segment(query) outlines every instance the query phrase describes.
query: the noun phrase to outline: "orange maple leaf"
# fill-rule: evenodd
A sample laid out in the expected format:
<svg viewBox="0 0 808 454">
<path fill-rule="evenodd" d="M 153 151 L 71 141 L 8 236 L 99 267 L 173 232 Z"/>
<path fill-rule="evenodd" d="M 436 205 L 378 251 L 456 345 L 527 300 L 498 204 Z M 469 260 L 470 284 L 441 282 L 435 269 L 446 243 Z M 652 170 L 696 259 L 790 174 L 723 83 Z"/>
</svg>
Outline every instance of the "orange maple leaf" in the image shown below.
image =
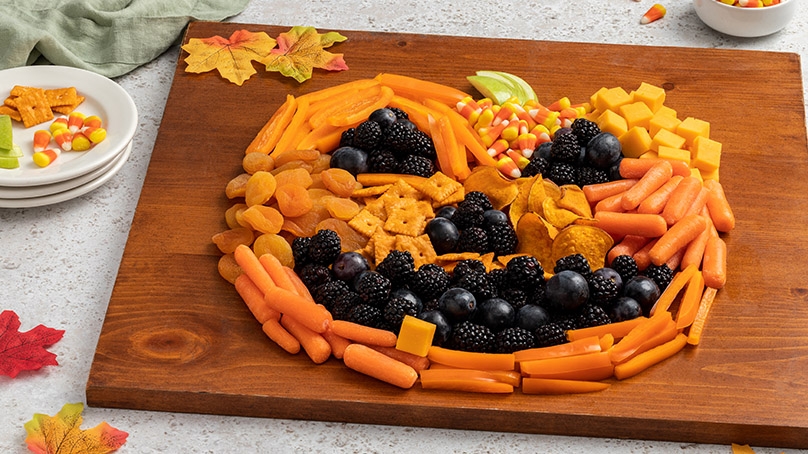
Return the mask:
<svg viewBox="0 0 808 454">
<path fill-rule="evenodd" d="M 125 443 L 128 433 L 118 430 L 103 422 L 91 429 L 81 430 L 83 403 L 64 404 L 60 411 L 54 416 L 35 414 L 32 420 L 24 424 L 25 429 L 28 435 L 25 440 L 30 451 L 39 454 L 104 454 L 117 450 Z"/>
<path fill-rule="evenodd" d="M 264 32 L 253 33 L 246 30 L 237 30 L 227 39 L 217 36 L 202 39 L 192 38 L 181 48 L 190 54 L 185 60 L 188 65 L 185 71 L 195 73 L 200 73 L 217 69 L 222 77 L 240 86 L 256 72 L 252 64 L 252 60 L 261 61 L 268 57 L 276 44 L 276 40 L 270 37 Z"/>
<path fill-rule="evenodd" d="M 312 77 L 313 67 L 332 71 L 348 70 L 348 67 L 343 58 L 343 54 L 333 54 L 324 50 L 337 42 L 346 41 L 346 37 L 336 32 L 320 34 L 312 27 L 296 26 L 285 33 L 281 33 L 277 39 L 278 48 L 272 50 L 270 56 L 262 61 L 268 71 L 277 71 L 288 77 L 292 77 L 301 83 Z"/>
</svg>

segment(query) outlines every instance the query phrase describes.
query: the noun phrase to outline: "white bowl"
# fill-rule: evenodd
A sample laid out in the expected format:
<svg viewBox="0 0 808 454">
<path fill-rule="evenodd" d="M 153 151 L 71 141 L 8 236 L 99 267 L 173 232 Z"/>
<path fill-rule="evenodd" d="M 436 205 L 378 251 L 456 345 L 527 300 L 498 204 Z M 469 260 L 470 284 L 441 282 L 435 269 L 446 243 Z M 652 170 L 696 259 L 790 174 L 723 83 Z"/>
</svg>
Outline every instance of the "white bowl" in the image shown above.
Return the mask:
<svg viewBox="0 0 808 454">
<path fill-rule="evenodd" d="M 716 0 L 693 0 L 693 5 L 698 16 L 705 24 L 719 32 L 738 37 L 758 37 L 775 33 L 785 27 L 795 14 L 796 7 L 799 0 L 784 0 L 780 3 L 775 5 L 755 8 L 747 8 L 728 5 Z"/>
</svg>

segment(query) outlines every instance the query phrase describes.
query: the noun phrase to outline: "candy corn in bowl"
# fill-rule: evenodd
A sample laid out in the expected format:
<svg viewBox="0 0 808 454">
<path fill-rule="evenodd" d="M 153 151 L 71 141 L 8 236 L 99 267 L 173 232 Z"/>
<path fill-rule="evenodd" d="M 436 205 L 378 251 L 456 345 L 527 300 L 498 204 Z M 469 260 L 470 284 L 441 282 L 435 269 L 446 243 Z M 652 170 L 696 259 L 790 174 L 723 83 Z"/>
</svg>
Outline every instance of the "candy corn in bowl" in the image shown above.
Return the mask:
<svg viewBox="0 0 808 454">
<path fill-rule="evenodd" d="M 736 37 L 757 37 L 769 35 L 779 31 L 787 25 L 795 14 L 797 6 L 800 0 L 693 0 L 693 5 L 698 16 L 705 24 L 717 31 Z"/>
</svg>

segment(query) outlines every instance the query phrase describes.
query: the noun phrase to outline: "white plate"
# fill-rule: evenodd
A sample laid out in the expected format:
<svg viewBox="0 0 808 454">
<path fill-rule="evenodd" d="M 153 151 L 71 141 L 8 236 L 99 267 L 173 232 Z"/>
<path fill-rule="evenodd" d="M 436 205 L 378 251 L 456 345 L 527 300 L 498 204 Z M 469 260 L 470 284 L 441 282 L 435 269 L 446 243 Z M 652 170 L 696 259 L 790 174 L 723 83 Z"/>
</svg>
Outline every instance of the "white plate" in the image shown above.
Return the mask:
<svg viewBox="0 0 808 454">
<path fill-rule="evenodd" d="M 45 88 L 75 87 L 86 99 L 76 110 L 86 115 L 97 115 L 102 118 L 104 127 L 107 131 L 107 138 L 86 152 L 63 152 L 54 163 L 44 168 L 40 168 L 32 161 L 33 149 L 33 133 L 38 129 L 47 129 L 51 121 L 25 129 L 21 123 L 15 122 L 13 128 L 14 140 L 22 149 L 25 156 L 20 159 L 20 167 L 16 169 L 0 169 L 0 186 L 19 187 L 45 185 L 72 179 L 99 168 L 113 160 L 132 141 L 137 125 L 137 109 L 130 95 L 113 81 L 95 73 L 71 67 L 36 65 L 7 69 L 0 72 L 0 99 L 5 99 L 14 85 L 24 85 Z"/>
<path fill-rule="evenodd" d="M 65 191 L 40 197 L 9 199 L 0 198 L 0 208 L 26 208 L 43 206 L 63 202 L 85 194 L 101 186 L 114 176 L 123 166 L 131 153 L 132 147 L 131 141 L 126 147 L 120 157 L 114 161 L 115 163 L 110 169 L 95 179 L 86 183 Z"/>
<path fill-rule="evenodd" d="M 87 183 L 97 178 L 105 173 L 118 163 L 121 159 L 125 159 L 124 152 L 133 146 L 131 142 L 127 147 L 121 150 L 112 161 L 78 177 L 50 184 L 33 186 L 14 187 L 10 186 L 0 186 L 0 199 L 17 199 L 41 197 L 66 191 Z"/>
</svg>

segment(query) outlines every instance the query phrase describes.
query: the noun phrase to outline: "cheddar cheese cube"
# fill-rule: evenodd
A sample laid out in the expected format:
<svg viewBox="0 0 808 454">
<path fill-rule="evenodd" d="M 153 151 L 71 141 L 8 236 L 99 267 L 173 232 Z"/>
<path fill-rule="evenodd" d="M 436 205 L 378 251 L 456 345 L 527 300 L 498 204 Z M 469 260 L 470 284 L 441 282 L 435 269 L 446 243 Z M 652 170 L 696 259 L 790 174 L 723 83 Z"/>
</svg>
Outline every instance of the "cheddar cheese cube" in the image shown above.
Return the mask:
<svg viewBox="0 0 808 454">
<path fill-rule="evenodd" d="M 681 122 L 675 115 L 671 115 L 658 111 L 651 119 L 649 122 L 649 133 L 653 138 L 660 129 L 665 129 L 674 133 Z"/>
<path fill-rule="evenodd" d="M 657 154 L 659 158 L 681 161 L 686 163 L 690 166 L 691 157 L 690 150 L 666 146 L 659 146 L 657 150 Z"/>
<path fill-rule="evenodd" d="M 632 96 L 621 87 L 613 87 L 599 94 L 597 98 L 597 103 L 594 107 L 599 110 L 603 110 L 608 109 L 616 112 L 622 105 L 631 103 L 633 100 Z"/>
<path fill-rule="evenodd" d="M 678 126 L 675 132 L 686 139 L 686 146 L 691 147 L 695 138 L 699 136 L 709 138 L 710 136 L 710 124 L 709 122 L 691 117 L 686 117 Z"/>
<path fill-rule="evenodd" d="M 396 349 L 422 357 L 426 357 L 433 340 L 434 334 L 436 330 L 436 325 L 409 315 L 405 315 L 401 325 L 396 345 Z"/>
<path fill-rule="evenodd" d="M 663 105 L 655 112 L 655 115 L 661 115 L 675 117 L 673 118 L 678 118 L 678 114 L 677 111 L 667 106 Z"/>
<path fill-rule="evenodd" d="M 685 138 L 666 129 L 661 129 L 654 135 L 651 143 L 650 149 L 657 151 L 662 146 L 673 148 L 683 148 L 685 145 Z"/>
<path fill-rule="evenodd" d="M 644 103 L 655 113 L 663 106 L 665 100 L 666 94 L 665 90 L 662 88 L 648 83 L 642 82 L 638 88 L 634 93 L 634 101 L 640 101 Z"/>
<path fill-rule="evenodd" d="M 639 156 L 639 159 L 658 159 L 659 157 L 656 151 L 650 150 L 649 150 Z"/>
<path fill-rule="evenodd" d="M 628 131 L 626 120 L 622 116 L 615 112 L 607 109 L 597 118 L 596 122 L 603 132 L 608 132 L 617 137 L 619 137 Z"/>
<path fill-rule="evenodd" d="M 646 128 L 635 126 L 619 137 L 622 148 L 623 154 L 625 157 L 634 158 L 638 157 L 650 149 L 650 145 L 652 140 Z"/>
<path fill-rule="evenodd" d="M 638 126 L 648 129 L 650 120 L 654 115 L 650 108 L 643 102 L 634 102 L 629 104 L 625 104 L 619 107 L 619 112 L 626 120 L 628 129 Z"/>
<path fill-rule="evenodd" d="M 691 149 L 693 166 L 707 172 L 717 170 L 720 164 L 722 145 L 720 142 L 705 137 L 699 136 L 694 139 Z"/>
</svg>

